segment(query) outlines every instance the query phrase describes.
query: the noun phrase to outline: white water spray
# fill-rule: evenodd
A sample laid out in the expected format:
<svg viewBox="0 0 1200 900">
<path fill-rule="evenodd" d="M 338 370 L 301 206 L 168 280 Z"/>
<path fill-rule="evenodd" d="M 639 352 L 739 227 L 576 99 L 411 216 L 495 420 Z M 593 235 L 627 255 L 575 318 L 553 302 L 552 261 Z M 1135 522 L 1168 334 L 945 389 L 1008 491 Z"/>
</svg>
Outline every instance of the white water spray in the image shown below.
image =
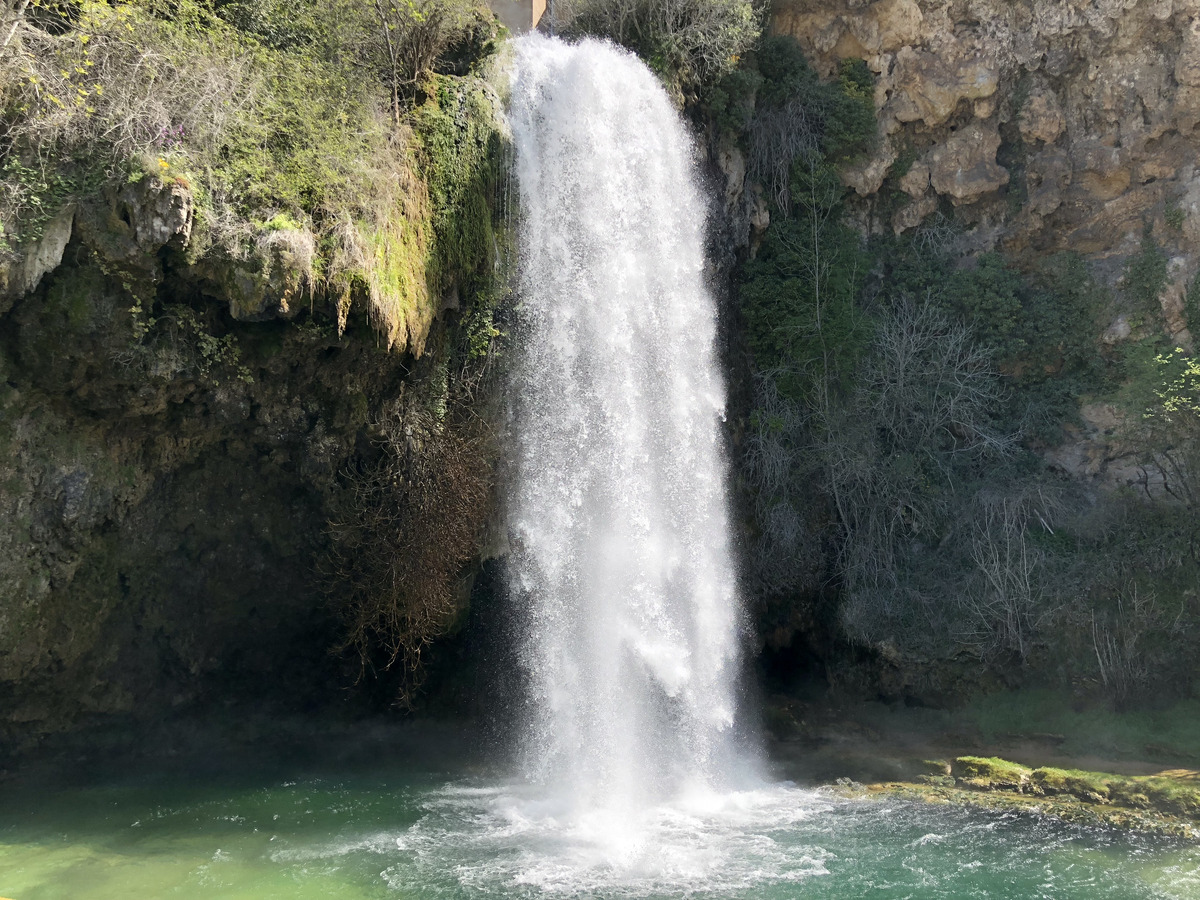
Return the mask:
<svg viewBox="0 0 1200 900">
<path fill-rule="evenodd" d="M 521 208 L 520 343 L 512 387 L 514 480 L 510 497 L 512 588 L 530 615 L 523 656 L 534 694 L 524 757 L 529 777 L 562 789 L 578 809 L 627 814 L 668 798 L 723 789 L 732 773 L 739 607 L 730 546 L 721 433 L 724 391 L 715 355 L 715 305 L 703 278 L 705 214 L 691 141 L 660 83 L 635 56 L 594 40 L 572 45 L 534 35 L 517 41 L 511 110 Z"/>
</svg>

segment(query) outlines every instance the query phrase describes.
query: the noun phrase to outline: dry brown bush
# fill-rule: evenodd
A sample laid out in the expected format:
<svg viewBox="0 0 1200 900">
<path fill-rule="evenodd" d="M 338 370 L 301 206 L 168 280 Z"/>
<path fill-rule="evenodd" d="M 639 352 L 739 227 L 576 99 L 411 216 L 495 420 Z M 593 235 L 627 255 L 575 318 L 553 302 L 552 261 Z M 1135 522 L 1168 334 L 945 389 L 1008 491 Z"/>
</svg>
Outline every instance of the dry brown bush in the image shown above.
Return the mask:
<svg viewBox="0 0 1200 900">
<path fill-rule="evenodd" d="M 462 571 L 477 552 L 480 534 L 491 507 L 490 455 L 485 431 L 471 420 L 438 422 L 429 413 L 399 410 L 380 426 L 380 460 L 345 473 L 349 488 L 342 515 L 331 524 L 330 589 L 348 629 L 339 650 L 357 652 L 365 674 L 383 657 L 383 668 L 401 667 L 400 703 L 410 705 L 423 681 L 423 651 L 452 626 L 461 609 L 458 593 Z"/>
</svg>

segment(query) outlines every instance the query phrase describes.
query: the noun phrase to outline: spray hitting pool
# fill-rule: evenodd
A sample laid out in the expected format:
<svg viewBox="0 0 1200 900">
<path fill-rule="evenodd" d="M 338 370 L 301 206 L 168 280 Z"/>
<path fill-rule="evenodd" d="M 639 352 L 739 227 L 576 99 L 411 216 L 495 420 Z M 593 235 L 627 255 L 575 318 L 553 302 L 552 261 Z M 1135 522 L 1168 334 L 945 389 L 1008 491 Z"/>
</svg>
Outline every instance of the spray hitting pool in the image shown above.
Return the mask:
<svg viewBox="0 0 1200 900">
<path fill-rule="evenodd" d="M 523 781 L 503 781 L 459 760 L 454 773 L 429 762 L 456 754 L 432 752 L 388 766 L 288 773 L 286 767 L 230 777 L 204 772 L 91 778 L 86 788 L 46 779 L 6 788 L 0 806 L 0 895 L 15 900 L 127 900 L 132 897 L 221 900 L 414 898 L 746 898 L 1037 898 L 1200 898 L 1200 848 L 1070 825 L 1028 814 L 1003 814 L 886 800 L 847 800 L 778 782 L 715 795 L 698 792 L 644 810 L 634 818 L 615 818 L 602 810 L 581 812 Z"/>
</svg>

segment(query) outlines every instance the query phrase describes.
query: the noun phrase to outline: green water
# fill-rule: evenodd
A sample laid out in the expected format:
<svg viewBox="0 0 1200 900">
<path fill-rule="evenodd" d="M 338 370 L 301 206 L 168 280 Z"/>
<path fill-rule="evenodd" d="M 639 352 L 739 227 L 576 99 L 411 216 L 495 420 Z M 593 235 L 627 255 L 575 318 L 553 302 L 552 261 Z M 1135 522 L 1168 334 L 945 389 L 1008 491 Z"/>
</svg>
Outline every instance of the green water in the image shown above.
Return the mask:
<svg viewBox="0 0 1200 900">
<path fill-rule="evenodd" d="M 699 794 L 633 814 L 580 812 L 564 800 L 459 761 L 440 761 L 433 759 L 295 769 L 279 765 L 230 777 L 219 769 L 109 772 L 102 776 L 62 774 L 0 787 L 0 897 L 24 900 L 163 898 L 342 898 L 506 898 L 510 897 L 879 898 L 1003 897 L 1008 898 L 1200 898 L 1200 848 L 1053 822 L 1033 815 L 1006 815 L 888 801 L 848 801 L 778 782 L 724 795 Z"/>
</svg>

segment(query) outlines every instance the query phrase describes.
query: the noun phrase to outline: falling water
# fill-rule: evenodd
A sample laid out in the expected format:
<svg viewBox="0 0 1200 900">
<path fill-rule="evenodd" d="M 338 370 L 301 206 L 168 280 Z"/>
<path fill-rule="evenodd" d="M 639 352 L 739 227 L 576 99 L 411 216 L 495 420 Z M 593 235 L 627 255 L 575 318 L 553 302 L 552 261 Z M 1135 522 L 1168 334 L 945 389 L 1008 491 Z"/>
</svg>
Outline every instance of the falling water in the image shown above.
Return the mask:
<svg viewBox="0 0 1200 900">
<path fill-rule="evenodd" d="M 513 386 L 513 482 L 510 498 L 513 591 L 529 616 L 523 656 L 532 698 L 524 756 L 529 777 L 559 787 L 581 807 L 625 812 L 689 792 L 723 789 L 731 772 L 740 608 L 731 558 L 721 434 L 724 394 L 715 352 L 715 305 L 704 279 L 705 209 L 698 184 L 694 146 L 661 85 L 641 61 L 609 44 L 587 41 L 572 45 L 534 35 L 517 42 L 511 109 L 521 210 L 520 345 Z"/>
</svg>

